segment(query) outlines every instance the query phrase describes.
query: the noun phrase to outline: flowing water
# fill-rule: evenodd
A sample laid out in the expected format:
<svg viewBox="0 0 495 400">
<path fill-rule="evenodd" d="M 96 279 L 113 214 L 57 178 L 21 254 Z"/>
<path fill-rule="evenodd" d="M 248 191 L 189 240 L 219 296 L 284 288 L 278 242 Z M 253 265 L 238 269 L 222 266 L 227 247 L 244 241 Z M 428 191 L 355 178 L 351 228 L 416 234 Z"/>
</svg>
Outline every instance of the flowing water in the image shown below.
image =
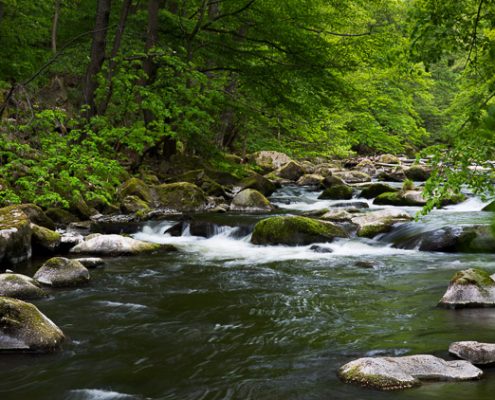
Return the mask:
<svg viewBox="0 0 495 400">
<path fill-rule="evenodd" d="M 340 240 L 322 245 L 332 249 L 333 253 L 315 253 L 310 247 L 256 246 L 250 244 L 247 227 L 263 216 L 224 215 L 217 218 L 222 221 L 209 238 L 192 237 L 187 227 L 179 238 L 163 234 L 174 221 L 151 222 L 133 236 L 140 239 L 177 245 L 180 252 L 108 259 L 105 267 L 91 272 L 91 285 L 78 289 L 53 291 L 48 299 L 34 303 L 72 338 L 61 353 L 47 355 L 5 354 L 0 357 L 0 400 L 117 399 L 285 399 L 492 399 L 495 391 L 495 369 L 488 368 L 482 381 L 462 383 L 430 383 L 416 389 L 391 393 L 372 391 L 341 383 L 336 376 L 337 369 L 350 360 L 364 356 L 431 353 L 448 359 L 447 348 L 452 341 L 463 340 L 495 341 L 495 309 L 448 310 L 435 308 L 455 270 L 478 266 L 495 273 L 495 254 L 448 254 L 395 249 L 386 241 L 361 239 Z M 407 229 L 424 230 L 435 226 L 490 223 L 493 214 L 479 212 L 483 205 L 477 198 L 432 214 L 422 222 L 407 225 Z M 329 207 L 336 202 L 316 200 L 317 193 L 298 188 L 284 188 L 273 195 L 273 201 L 290 213 Z M 34 262 L 23 271 L 33 273 L 39 263 Z M 373 268 L 363 268 L 355 263 L 367 261 Z"/>
</svg>

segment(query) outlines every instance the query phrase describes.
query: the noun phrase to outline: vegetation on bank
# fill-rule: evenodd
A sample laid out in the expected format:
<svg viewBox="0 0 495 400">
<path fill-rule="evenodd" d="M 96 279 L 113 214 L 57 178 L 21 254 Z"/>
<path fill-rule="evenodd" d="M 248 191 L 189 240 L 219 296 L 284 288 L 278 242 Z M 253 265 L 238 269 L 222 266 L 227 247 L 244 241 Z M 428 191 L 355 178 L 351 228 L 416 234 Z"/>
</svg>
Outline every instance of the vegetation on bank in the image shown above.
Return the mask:
<svg viewBox="0 0 495 400">
<path fill-rule="evenodd" d="M 431 0 L 326 2 L 322 0 L 301 1 L 249 0 L 210 1 L 156 0 L 57 0 L 41 3 L 30 0 L 0 0 L 0 206 L 21 202 L 80 209 L 84 204 L 101 209 L 115 201 L 117 187 L 131 175 L 144 178 L 158 175 L 161 181 L 176 172 L 178 165 L 204 168 L 244 175 L 238 159 L 258 150 L 278 150 L 297 158 L 343 158 L 354 155 L 387 153 L 415 155 L 419 151 L 434 155 L 434 163 L 441 162 L 426 190 L 435 200 L 467 182 L 480 192 L 491 186 L 490 175 L 467 168 L 473 163 L 492 169 L 485 161 L 492 158 L 495 111 L 492 71 L 495 37 L 491 21 L 495 5 L 488 1 L 463 0 L 450 5 Z"/>
</svg>

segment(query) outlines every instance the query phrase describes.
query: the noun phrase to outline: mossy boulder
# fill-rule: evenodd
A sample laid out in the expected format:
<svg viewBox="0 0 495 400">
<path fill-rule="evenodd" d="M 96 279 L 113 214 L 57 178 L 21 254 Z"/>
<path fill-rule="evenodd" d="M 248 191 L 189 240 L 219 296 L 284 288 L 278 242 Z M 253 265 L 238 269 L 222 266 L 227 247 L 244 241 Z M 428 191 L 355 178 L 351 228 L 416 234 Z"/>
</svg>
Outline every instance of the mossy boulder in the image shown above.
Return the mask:
<svg viewBox="0 0 495 400">
<path fill-rule="evenodd" d="M 290 161 L 282 167 L 277 171 L 277 175 L 285 179 L 287 179 L 291 181 L 297 181 L 303 174 L 304 176 L 304 170 L 302 166 L 298 163 L 294 161 Z"/>
<path fill-rule="evenodd" d="M 456 273 L 451 280 L 445 293 L 439 303 L 440 306 L 451 308 L 476 307 L 495 307 L 495 282 L 487 271 L 477 268 L 471 268 Z"/>
<path fill-rule="evenodd" d="M 323 182 L 325 179 L 322 175 L 312 174 L 305 174 L 298 179 L 297 184 L 297 185 L 302 186 L 318 187 L 322 186 Z"/>
<path fill-rule="evenodd" d="M 142 180 L 138 178 L 133 177 L 128 180 L 121 185 L 118 191 L 120 198 L 124 198 L 127 196 L 136 196 L 147 203 L 150 203 L 152 200 L 152 196 L 151 191 L 148 185 Z"/>
<path fill-rule="evenodd" d="M 337 186 L 346 185 L 346 183 L 340 178 L 336 176 L 332 175 L 327 175 L 322 183 L 322 186 L 326 188 L 329 188 L 333 186 Z"/>
<path fill-rule="evenodd" d="M 45 262 L 34 275 L 35 280 L 44 285 L 55 287 L 71 287 L 80 286 L 88 283 L 90 278 L 89 271 L 77 260 L 58 257 L 54 257 Z"/>
<path fill-rule="evenodd" d="M 288 216 L 286 217 L 278 216 L 262 220 L 255 225 L 251 240 L 252 244 L 271 245 L 306 245 L 317 242 L 329 242 L 333 240 L 337 237 L 346 237 L 348 236 L 343 229 L 331 223 L 300 216 Z"/>
<path fill-rule="evenodd" d="M 18 299 L 25 300 L 38 299 L 46 296 L 46 293 L 35 280 L 25 275 L 13 273 L 2 273 L 0 276 L 0 296 L 17 298 Z"/>
<path fill-rule="evenodd" d="M 265 177 L 258 174 L 254 174 L 245 179 L 241 181 L 240 185 L 242 189 L 253 189 L 258 191 L 265 196 L 270 196 L 278 188 L 275 184 Z"/>
<path fill-rule="evenodd" d="M 395 166 L 397 167 L 387 168 L 379 173 L 378 175 L 378 179 L 382 181 L 402 182 L 403 181 L 407 178 L 405 174 L 404 168 L 401 166 Z"/>
<path fill-rule="evenodd" d="M 69 209 L 72 213 L 85 220 L 90 219 L 91 216 L 98 214 L 98 211 L 92 207 L 89 206 L 85 200 L 81 195 L 76 195 L 71 199 Z"/>
<path fill-rule="evenodd" d="M 30 259 L 32 250 L 31 245 L 31 239 L 32 233 L 30 220 L 20 207 L 15 205 L 6 207 L 0 209 L 0 263 L 3 265 L 12 265 Z"/>
<path fill-rule="evenodd" d="M 150 208 L 147 202 L 146 202 L 139 197 L 134 195 L 129 195 L 122 199 L 121 205 L 120 207 L 121 211 L 127 214 L 144 213 L 150 211 Z"/>
<path fill-rule="evenodd" d="M 223 197 L 227 197 L 227 194 L 225 188 L 221 185 L 215 181 L 206 177 L 203 181 L 200 186 L 203 191 L 208 195 L 211 196 Z"/>
<path fill-rule="evenodd" d="M 389 185 L 381 183 L 373 183 L 368 186 L 361 191 L 360 196 L 361 197 L 368 199 L 374 198 L 378 196 L 383 193 L 393 193 L 398 191 L 399 190 L 394 188 Z"/>
<path fill-rule="evenodd" d="M 382 390 L 400 390 L 420 386 L 422 381 L 462 381 L 478 379 L 483 375 L 482 371 L 466 361 L 447 361 L 431 355 L 411 355 L 413 356 L 395 357 L 379 357 L 373 358 L 369 357 L 357 359 L 346 364 L 339 369 L 338 375 L 342 381 L 359 385 L 368 388 Z"/>
<path fill-rule="evenodd" d="M 35 224 L 31 224 L 32 234 L 32 241 L 31 239 L 33 254 L 51 254 L 56 252 L 59 248 L 61 240 L 61 236 L 60 233 L 54 231 L 44 227 Z"/>
<path fill-rule="evenodd" d="M 234 211 L 245 211 L 264 212 L 271 211 L 273 207 L 268 199 L 261 193 L 256 190 L 252 189 L 245 189 L 236 194 L 231 203 L 230 209 Z"/>
<path fill-rule="evenodd" d="M 267 171 L 275 170 L 288 163 L 292 160 L 290 157 L 283 153 L 274 151 L 260 151 L 256 153 L 249 157 L 251 158 L 257 166 Z"/>
<path fill-rule="evenodd" d="M 405 171 L 404 172 L 407 178 L 413 181 L 422 182 L 426 181 L 430 177 L 432 172 L 431 168 L 428 167 L 423 165 L 413 165 L 409 168 L 405 169 Z"/>
<path fill-rule="evenodd" d="M 353 195 L 353 191 L 352 187 L 345 185 L 333 185 L 330 187 L 325 189 L 322 193 L 318 198 L 318 199 L 341 200 L 347 200 L 351 199 Z"/>
<path fill-rule="evenodd" d="M 386 209 L 384 210 L 372 211 L 353 217 L 352 220 L 353 224 L 358 225 L 357 234 L 358 236 L 371 238 L 379 234 L 387 232 L 391 230 L 393 225 L 400 222 L 405 222 L 411 220 L 412 218 L 409 214 L 403 211 L 394 209 Z"/>
<path fill-rule="evenodd" d="M 375 175 L 376 173 L 376 167 L 374 163 L 369 159 L 366 158 L 362 160 L 355 166 L 355 169 L 369 175 Z"/>
<path fill-rule="evenodd" d="M 374 199 L 374 204 L 381 205 L 407 206 L 422 206 L 427 202 L 422 196 L 421 191 L 407 191 L 405 192 L 399 191 L 397 192 L 386 192 L 381 194 Z"/>
<path fill-rule="evenodd" d="M 53 207 L 46 209 L 45 213 L 55 224 L 65 226 L 71 224 L 69 223 L 80 221 L 80 219 L 76 216 L 67 210 L 61 208 Z"/>
<path fill-rule="evenodd" d="M 178 183 L 164 184 L 155 187 L 160 207 L 180 212 L 203 211 L 207 206 L 207 198 L 204 192 L 197 185 L 186 182 L 176 182 Z"/>
<path fill-rule="evenodd" d="M 159 250 L 172 251 L 176 249 L 172 246 L 168 246 L 136 240 L 129 237 L 113 234 L 108 235 L 98 235 L 75 246 L 71 249 L 71 253 L 80 254 L 88 254 L 104 256 L 112 256 L 135 255 Z"/>
<path fill-rule="evenodd" d="M 65 339 L 63 332 L 49 319 L 43 314 L 33 305 L 20 300 L 7 297 L 0 297 L 0 351 L 45 352 L 49 352 L 54 351 L 60 348 Z"/>
<path fill-rule="evenodd" d="M 55 224 L 53 220 L 46 215 L 41 208 L 33 204 L 21 204 L 17 206 L 24 212 L 31 222 L 37 225 L 53 230 L 55 229 Z"/>
<path fill-rule="evenodd" d="M 349 184 L 362 183 L 368 182 L 372 181 L 370 175 L 360 171 L 351 170 L 347 170 L 345 171 L 341 171 L 335 172 L 334 171 L 333 176 L 340 178 L 345 182 Z"/>
<path fill-rule="evenodd" d="M 383 154 L 378 158 L 378 162 L 386 164 L 399 164 L 401 163 L 399 158 L 393 155 L 389 154 Z"/>
</svg>

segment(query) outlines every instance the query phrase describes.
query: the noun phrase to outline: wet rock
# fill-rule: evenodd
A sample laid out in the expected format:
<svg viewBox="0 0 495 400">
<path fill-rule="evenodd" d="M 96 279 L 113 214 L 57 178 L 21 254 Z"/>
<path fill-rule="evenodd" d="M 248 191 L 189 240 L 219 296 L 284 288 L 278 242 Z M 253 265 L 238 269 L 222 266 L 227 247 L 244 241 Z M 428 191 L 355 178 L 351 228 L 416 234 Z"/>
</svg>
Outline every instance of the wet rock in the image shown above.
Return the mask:
<svg viewBox="0 0 495 400">
<path fill-rule="evenodd" d="M 408 191 L 404 192 L 400 191 L 398 192 L 386 192 L 381 194 L 374 199 L 374 204 L 381 205 L 407 206 L 422 206 L 427 202 L 422 196 L 421 191 Z"/>
<path fill-rule="evenodd" d="M 373 269 L 377 268 L 377 263 L 373 261 L 356 261 L 354 264 L 354 266 L 365 269 Z"/>
<path fill-rule="evenodd" d="M 422 182 L 426 181 L 431 175 L 432 170 L 428 167 L 423 165 L 414 165 L 409 168 L 405 169 L 405 171 L 404 172 L 407 178 L 413 181 Z"/>
<path fill-rule="evenodd" d="M 70 212 L 64 209 L 60 208 L 48 208 L 45 213 L 51 220 L 53 220 L 56 225 L 66 226 L 73 222 L 79 221 L 79 218 Z"/>
<path fill-rule="evenodd" d="M 44 285 L 55 287 L 69 287 L 80 286 L 88 283 L 90 278 L 88 269 L 75 259 L 70 259 L 59 257 L 54 257 L 45 262 L 34 275 L 34 279 Z"/>
<path fill-rule="evenodd" d="M 20 300 L 7 297 L 0 297 L 0 351 L 19 351 L 42 352 L 50 352 L 59 349 L 65 339 L 63 332 L 49 319 L 44 315 L 33 305 Z"/>
<path fill-rule="evenodd" d="M 329 188 L 333 186 L 339 186 L 343 185 L 345 186 L 346 184 L 342 179 L 336 176 L 330 175 L 328 176 L 326 176 L 322 184 L 324 188 Z"/>
<path fill-rule="evenodd" d="M 364 158 L 366 159 L 361 160 L 354 168 L 359 171 L 371 176 L 375 175 L 377 171 L 375 164 L 369 159 Z"/>
<path fill-rule="evenodd" d="M 440 301 L 439 306 L 451 308 L 476 307 L 495 307 L 495 283 L 488 272 L 477 268 L 470 268 L 456 273 L 450 282 L 447 290 Z"/>
<path fill-rule="evenodd" d="M 155 187 L 159 201 L 160 207 L 180 212 L 192 212 L 205 210 L 208 203 L 205 193 L 197 186 L 191 183 L 185 182 L 177 182 L 179 183 L 163 184 Z"/>
<path fill-rule="evenodd" d="M 17 206 L 24 212 L 31 222 L 37 225 L 53 230 L 55 229 L 55 225 L 54 221 L 50 218 L 43 212 L 41 208 L 33 204 L 21 204 Z"/>
<path fill-rule="evenodd" d="M 211 196 L 215 196 L 219 197 L 226 198 L 228 197 L 228 193 L 224 187 L 215 181 L 206 177 L 205 178 L 201 184 L 200 187 L 207 195 Z"/>
<path fill-rule="evenodd" d="M 290 161 L 282 167 L 277 171 L 277 175 L 285 179 L 291 180 L 292 181 L 296 181 L 304 174 L 304 170 L 301 165 L 294 161 Z"/>
<path fill-rule="evenodd" d="M 62 234 L 61 235 L 61 236 L 59 248 L 60 253 L 65 253 L 69 252 L 69 250 L 78 244 L 84 241 L 84 239 L 82 235 L 78 233 L 70 232 L 66 232 Z"/>
<path fill-rule="evenodd" d="M 103 259 L 95 257 L 89 257 L 87 258 L 79 258 L 75 259 L 85 267 L 89 269 L 92 269 L 102 265 L 105 263 Z"/>
<path fill-rule="evenodd" d="M 396 166 L 398 167 L 388 168 L 382 171 L 378 174 L 378 179 L 384 181 L 401 182 L 407 179 L 404 169 L 400 166 Z"/>
<path fill-rule="evenodd" d="M 315 174 L 305 174 L 297 181 L 297 185 L 302 186 L 319 187 L 322 185 L 325 178 L 323 176 Z"/>
<path fill-rule="evenodd" d="M 278 216 L 262 220 L 256 224 L 252 236 L 251 242 L 255 244 L 260 244 L 265 245 L 270 244 L 275 245 L 279 244 L 290 245 L 306 245 L 317 242 L 330 242 L 337 237 L 348 237 L 347 233 L 341 228 L 329 222 L 320 221 L 305 217 L 296 216 L 282 217 Z"/>
<path fill-rule="evenodd" d="M 264 212 L 271 211 L 273 208 L 268 199 L 259 192 L 253 189 L 245 189 L 240 192 L 233 198 L 230 209 L 233 211 L 241 211 Z"/>
<path fill-rule="evenodd" d="M 134 195 L 130 195 L 123 198 L 121 203 L 120 210 L 125 213 L 130 214 L 138 213 L 144 214 L 150 210 L 148 203 L 147 203 L 138 197 Z"/>
<path fill-rule="evenodd" d="M 399 189 L 395 189 L 389 185 L 381 183 L 373 183 L 361 191 L 360 196 L 361 197 L 368 199 L 374 198 L 378 196 L 383 193 L 391 193 L 399 191 L 397 190 Z"/>
<path fill-rule="evenodd" d="M 259 151 L 261 152 L 254 153 L 252 157 L 256 165 L 267 170 L 273 170 L 277 169 L 291 161 L 290 157 L 283 153 L 278 152 L 274 151 Z"/>
<path fill-rule="evenodd" d="M 46 296 L 46 293 L 35 280 L 25 275 L 13 273 L 2 273 L 0 276 L 0 296 L 11 297 L 23 300 L 38 299 Z"/>
<path fill-rule="evenodd" d="M 411 220 L 412 218 L 409 214 L 401 210 L 389 209 L 384 209 L 386 210 L 372 211 L 356 216 L 351 221 L 358 226 L 357 235 L 361 237 L 367 237 L 371 238 L 381 233 L 387 232 L 391 230 L 393 225 L 399 222 L 405 222 Z"/>
<path fill-rule="evenodd" d="M 59 249 L 61 241 L 61 237 L 60 233 L 54 231 L 44 227 L 35 224 L 31 224 L 32 234 L 32 249 L 35 254 L 51 254 L 55 253 Z"/>
<path fill-rule="evenodd" d="M 77 245 L 71 249 L 71 253 L 81 254 L 81 253 L 105 256 L 112 256 L 135 255 L 148 252 L 160 250 L 172 251 L 176 248 L 172 246 L 163 246 L 159 244 L 146 242 L 114 234 L 109 235 L 99 235 L 83 242 Z"/>
<path fill-rule="evenodd" d="M 5 207 L 0 209 L 0 263 L 7 265 L 13 265 L 29 259 L 32 251 L 31 244 L 31 239 L 32 233 L 30 221 L 27 216 L 19 206 L 13 206 Z"/>
<path fill-rule="evenodd" d="M 333 250 L 330 248 L 322 246 L 316 245 L 312 245 L 310 248 L 310 250 L 315 251 L 313 252 L 324 254 L 333 253 Z"/>
<path fill-rule="evenodd" d="M 421 385 L 421 381 L 462 381 L 478 379 L 483 375 L 482 371 L 466 361 L 447 361 L 431 355 L 412 355 L 414 356 L 394 357 L 361 358 L 350 362 L 341 367 L 338 372 L 339 377 L 345 382 L 357 384 L 364 387 L 382 390 L 397 390 L 415 387 Z"/>
<path fill-rule="evenodd" d="M 151 191 L 148 185 L 140 179 L 134 177 L 128 180 L 121 185 L 118 191 L 120 198 L 124 199 L 125 197 L 130 196 L 135 196 L 147 203 L 150 203 L 152 200 L 152 196 Z"/>
<path fill-rule="evenodd" d="M 106 216 L 102 215 L 96 216 L 91 219 L 90 224 L 89 230 L 93 233 L 114 234 L 129 234 L 134 233 L 140 229 L 141 225 L 138 217 L 134 215 L 128 215 L 118 214 L 116 215 L 110 215 Z"/>
<path fill-rule="evenodd" d="M 367 202 L 361 201 L 351 201 L 349 202 L 341 202 L 332 204 L 331 208 L 344 208 L 348 210 L 346 211 L 353 210 L 358 210 L 369 209 L 369 205 Z"/>
<path fill-rule="evenodd" d="M 371 181 L 371 177 L 367 174 L 363 172 L 358 171 L 354 171 L 350 170 L 352 171 L 344 171 L 334 172 L 333 176 L 335 176 L 342 179 L 345 183 L 350 184 L 369 182 Z"/>
<path fill-rule="evenodd" d="M 253 189 L 258 191 L 265 196 L 270 196 L 276 190 L 277 186 L 268 179 L 260 175 L 256 174 L 243 180 L 240 185 L 242 190 L 247 189 Z"/>
<path fill-rule="evenodd" d="M 384 164 L 399 164 L 401 163 L 399 158 L 393 155 L 389 154 L 384 154 L 380 156 L 377 161 Z"/>
<path fill-rule="evenodd" d="M 352 187 L 345 185 L 332 185 L 324 190 L 318 199 L 322 199 L 339 200 L 352 199 L 353 191 Z"/>
<path fill-rule="evenodd" d="M 482 343 L 475 341 L 461 341 L 452 343 L 449 347 L 449 353 L 454 355 L 473 364 L 481 365 L 486 364 L 491 364 L 495 363 L 495 343 Z"/>
<path fill-rule="evenodd" d="M 319 219 L 333 221 L 350 221 L 352 217 L 352 214 L 347 211 L 343 209 L 332 209 L 320 216 Z"/>
</svg>

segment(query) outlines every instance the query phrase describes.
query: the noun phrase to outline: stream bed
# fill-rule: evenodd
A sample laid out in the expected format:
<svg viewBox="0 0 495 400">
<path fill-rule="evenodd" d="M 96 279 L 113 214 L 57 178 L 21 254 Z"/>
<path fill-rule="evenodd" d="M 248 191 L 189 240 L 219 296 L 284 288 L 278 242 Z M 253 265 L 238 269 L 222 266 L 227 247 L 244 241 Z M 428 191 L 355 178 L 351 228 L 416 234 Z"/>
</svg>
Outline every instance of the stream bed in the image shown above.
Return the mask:
<svg viewBox="0 0 495 400">
<path fill-rule="evenodd" d="M 363 356 L 402 355 L 427 353 L 449 359 L 447 348 L 452 341 L 467 340 L 495 342 L 495 309 L 445 310 L 436 307 L 454 272 L 471 267 L 480 267 L 495 273 L 495 254 L 453 254 L 394 249 L 387 240 L 345 239 L 322 245 L 332 249 L 333 253 L 316 253 L 310 247 L 256 246 L 249 243 L 249 234 L 237 226 L 237 220 L 247 224 L 267 216 L 221 215 L 223 222 L 210 238 L 193 237 L 186 229 L 179 238 L 163 234 L 175 221 L 150 222 L 133 236 L 138 239 L 177 245 L 179 252 L 107 259 L 105 267 L 92 271 L 89 287 L 52 291 L 50 297 L 34 303 L 72 339 L 61 352 L 47 355 L 5 354 L 0 357 L 0 400 L 170 399 L 187 400 L 240 399 L 273 400 L 316 399 L 492 399 L 495 392 L 495 369 L 488 368 L 482 381 L 459 383 L 427 383 L 416 389 L 391 393 L 368 390 L 340 382 L 335 373 L 341 365 Z M 465 203 L 432 213 L 421 222 L 408 224 L 407 230 L 441 225 L 489 224 L 494 215 L 480 211 L 484 203 L 471 197 Z M 275 193 L 271 199 L 285 213 L 298 213 L 330 206 L 337 202 L 316 200 L 317 193 L 298 188 L 286 187 Z M 20 272 L 32 274 L 40 264 L 34 261 Z M 355 263 L 364 261 L 374 268 L 364 268 Z"/>
</svg>

